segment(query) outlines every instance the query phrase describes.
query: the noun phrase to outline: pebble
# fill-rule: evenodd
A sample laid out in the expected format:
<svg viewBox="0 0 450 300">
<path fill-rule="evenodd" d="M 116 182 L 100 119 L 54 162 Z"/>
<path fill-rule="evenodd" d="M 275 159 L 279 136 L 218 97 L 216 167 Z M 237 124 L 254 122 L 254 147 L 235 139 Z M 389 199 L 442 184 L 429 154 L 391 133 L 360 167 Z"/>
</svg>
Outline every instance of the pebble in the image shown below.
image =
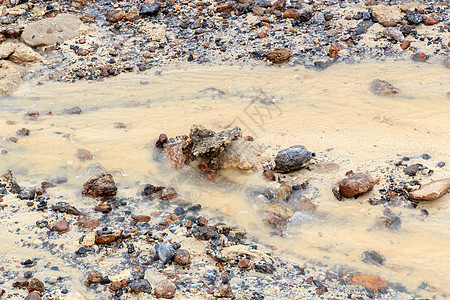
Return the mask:
<svg viewBox="0 0 450 300">
<path fill-rule="evenodd" d="M 264 55 L 267 59 L 273 63 L 281 63 L 289 59 L 292 55 L 291 51 L 289 49 L 285 48 L 278 48 L 270 50 L 269 50 L 264 53 Z"/>
<path fill-rule="evenodd" d="M 298 11 L 293 9 L 287 9 L 283 14 L 283 18 L 287 19 L 289 18 L 296 19 L 300 17 L 300 15 Z"/>
<path fill-rule="evenodd" d="M 359 195 L 372 190 L 376 182 L 369 173 L 362 172 L 353 173 L 339 182 L 339 191 L 342 196 L 348 198 Z"/>
<path fill-rule="evenodd" d="M 28 292 L 32 292 L 35 291 L 39 292 L 43 292 L 45 287 L 44 288 L 44 284 L 38 279 L 34 277 L 30 279 L 28 287 Z"/>
<path fill-rule="evenodd" d="M 54 228 L 54 229 L 60 233 L 65 233 L 70 231 L 70 227 L 68 222 L 65 220 L 59 220 L 55 223 Z"/>
<path fill-rule="evenodd" d="M 281 150 L 277 155 L 275 159 L 275 164 L 274 171 L 282 173 L 286 173 L 299 170 L 312 158 L 313 154 L 309 151 L 302 145 L 296 145 L 287 149 Z"/>
<path fill-rule="evenodd" d="M 422 22 L 423 21 L 423 17 L 419 12 L 415 11 L 408 11 L 406 14 L 406 18 L 410 23 L 414 24 L 418 24 Z"/>
<path fill-rule="evenodd" d="M 384 29 L 383 33 L 386 38 L 390 40 L 394 40 L 398 42 L 403 42 L 405 38 L 401 31 L 395 28 L 391 27 L 388 27 Z"/>
<path fill-rule="evenodd" d="M 174 260 L 176 263 L 182 266 L 185 266 L 190 264 L 190 255 L 189 251 L 182 249 L 177 249 L 175 253 Z"/>
<path fill-rule="evenodd" d="M 151 285 L 147 279 L 137 279 L 139 280 L 134 280 L 129 283 L 128 286 L 131 292 L 136 293 L 141 293 L 141 292 L 150 294 L 152 290 L 152 289 Z"/>
<path fill-rule="evenodd" d="M 87 285 L 95 284 L 100 283 L 103 277 L 102 273 L 100 271 L 94 270 L 88 275 L 86 281 L 87 281 Z"/>
<path fill-rule="evenodd" d="M 34 291 L 34 292 L 29 293 L 25 299 L 26 300 L 40 300 L 42 299 L 39 293 L 39 292 Z"/>
<path fill-rule="evenodd" d="M 168 262 L 172 261 L 176 253 L 174 248 L 170 245 L 166 243 L 157 243 L 155 247 L 156 252 L 160 261 L 164 264 L 168 263 Z"/>
<path fill-rule="evenodd" d="M 251 260 L 245 257 L 240 260 L 239 259 L 238 266 L 238 267 L 242 269 L 246 269 L 250 266 Z"/>
<path fill-rule="evenodd" d="M 157 298 L 161 298 L 170 299 L 174 297 L 176 292 L 176 286 L 173 282 L 169 280 L 165 280 L 165 281 L 160 282 L 157 286 L 155 290 L 155 295 Z"/>
<path fill-rule="evenodd" d="M 415 176 L 421 166 L 422 165 L 416 164 L 412 164 L 414 165 L 411 165 L 403 169 L 404 173 L 407 175 L 411 176 Z"/>
</svg>

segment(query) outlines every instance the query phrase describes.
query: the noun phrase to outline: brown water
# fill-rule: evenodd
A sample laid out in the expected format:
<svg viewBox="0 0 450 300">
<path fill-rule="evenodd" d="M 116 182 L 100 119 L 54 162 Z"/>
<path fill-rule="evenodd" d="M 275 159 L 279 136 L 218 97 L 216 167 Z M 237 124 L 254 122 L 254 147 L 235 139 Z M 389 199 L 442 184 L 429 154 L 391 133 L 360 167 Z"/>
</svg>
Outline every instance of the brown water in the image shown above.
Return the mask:
<svg viewBox="0 0 450 300">
<path fill-rule="evenodd" d="M 420 209 L 392 208 L 402 219 L 402 228 L 396 232 L 374 228 L 375 218 L 382 215 L 382 206 L 370 206 L 366 200 L 374 196 L 370 193 L 357 199 L 340 202 L 333 197 L 330 187 L 349 170 L 366 170 L 376 175 L 380 168 L 393 168 L 392 163 L 404 156 L 431 155 L 431 160 L 412 159 L 436 170 L 431 177 L 422 176 L 424 181 L 450 177 L 450 101 L 447 95 L 450 90 L 450 70 L 440 65 L 388 62 L 353 65 L 340 64 L 321 72 L 300 68 L 241 68 L 237 67 L 173 69 L 157 74 L 127 74 L 99 83 L 64 84 L 47 82 L 40 86 L 24 83 L 14 96 L 0 100 L 0 134 L 2 138 L 13 136 L 22 127 L 29 128 L 31 134 L 15 143 L 1 141 L 0 148 L 10 152 L 0 157 L 0 170 L 11 168 L 15 173 L 19 183 L 36 184 L 62 175 L 70 180 L 57 189 L 68 201 L 78 199 L 82 183 L 101 169 L 97 164 L 114 174 L 121 196 L 135 196 L 144 184 L 172 185 L 188 200 L 229 216 L 265 243 L 276 246 L 277 252 L 297 260 L 304 257 L 321 261 L 331 265 L 346 265 L 364 272 L 380 275 L 393 282 L 398 282 L 422 296 L 450 294 L 448 282 L 450 278 L 450 194 L 432 202 L 419 204 L 430 212 L 427 218 L 420 217 Z M 299 183 L 309 179 L 311 187 L 304 194 L 319 206 L 313 214 L 296 213 L 289 224 L 284 237 L 273 236 L 270 228 L 263 226 L 255 203 L 247 200 L 246 191 L 254 185 L 267 185 L 260 172 L 244 173 L 233 170 L 223 170 L 215 181 L 208 181 L 196 170 L 187 166 L 178 171 L 155 158 L 154 140 L 162 132 L 170 136 L 188 133 L 191 125 L 200 123 L 216 131 L 238 124 L 246 134 L 252 135 L 258 143 L 268 146 L 268 154 L 274 154 L 280 149 L 299 143 L 318 154 L 311 171 L 303 170 L 294 175 Z M 370 82 L 377 78 L 388 80 L 402 91 L 401 95 L 382 97 L 370 93 Z M 11 232 L 0 240 L 0 255 L 27 257 Z M 364 250 L 376 250 L 386 257 L 387 265 L 380 267 L 362 263 L 360 257 Z M 77 149 L 87 149 L 95 154 L 94 161 L 80 161 L 75 156 Z M 31 110 L 37 110 L 42 114 L 37 121 L 26 121 L 22 115 Z M 84 111 L 79 115 L 61 115 L 62 109 L 78 106 Z M 84 203 L 76 202 L 77 207 L 93 206 L 94 199 Z M 125 129 L 113 128 L 116 121 L 128 125 Z M 427 290 L 417 289 L 422 282 L 428 282 Z M 435 167 L 440 160 L 448 164 L 443 168 Z M 15 125 L 6 125 L 7 120 L 17 121 Z M 44 114 L 51 109 L 52 115 Z"/>
</svg>

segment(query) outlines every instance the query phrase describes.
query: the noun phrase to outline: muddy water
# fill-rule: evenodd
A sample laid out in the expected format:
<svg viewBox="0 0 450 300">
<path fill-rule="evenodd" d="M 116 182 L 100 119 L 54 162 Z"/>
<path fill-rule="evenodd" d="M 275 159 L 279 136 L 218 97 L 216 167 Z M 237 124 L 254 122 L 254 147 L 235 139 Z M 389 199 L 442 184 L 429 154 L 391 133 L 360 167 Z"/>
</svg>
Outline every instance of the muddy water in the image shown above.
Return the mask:
<svg viewBox="0 0 450 300">
<path fill-rule="evenodd" d="M 449 177 L 450 103 L 448 99 L 450 71 L 441 65 L 398 63 L 339 64 L 321 72 L 300 68 L 240 68 L 236 67 L 176 69 L 138 75 L 128 74 L 99 83 L 62 84 L 46 82 L 38 86 L 24 84 L 13 96 L 0 101 L 0 149 L 9 150 L 0 160 L 0 170 L 11 168 L 20 183 L 31 185 L 63 176 L 69 181 L 55 190 L 78 207 L 92 207 L 96 201 L 80 198 L 80 187 L 85 180 L 103 169 L 112 172 L 119 185 L 119 196 L 136 196 L 144 184 L 171 185 L 187 200 L 209 208 L 214 213 L 227 215 L 263 242 L 276 248 L 278 252 L 300 262 L 311 259 L 333 265 L 343 265 L 365 272 L 380 275 L 422 296 L 449 294 L 450 266 L 450 194 L 430 203 L 419 204 L 430 213 L 425 219 L 419 209 L 391 208 L 402 217 L 402 228 L 394 232 L 374 227 L 375 219 L 382 215 L 382 206 L 370 206 L 367 200 L 374 195 L 369 194 L 354 200 L 339 202 L 332 195 L 329 187 L 349 170 L 366 170 L 376 175 L 380 168 L 392 168 L 394 162 L 405 156 L 412 157 L 427 153 L 431 156 L 431 160 L 411 159 L 436 170 L 431 177 L 423 177 L 424 181 Z M 310 187 L 304 192 L 318 207 L 314 213 L 296 213 L 282 237 L 273 235 L 271 229 L 263 225 L 256 204 L 247 198 L 247 191 L 255 186 L 268 184 L 259 173 L 243 173 L 233 170 L 223 170 L 214 182 L 204 179 L 195 168 L 187 166 L 176 171 L 158 155 L 153 146 L 156 137 L 163 132 L 170 136 L 188 133 L 191 125 L 197 122 L 218 131 L 236 125 L 258 142 L 268 147 L 268 154 L 276 154 L 277 150 L 299 143 L 318 154 L 311 170 L 302 170 L 289 179 L 301 182 L 309 179 Z M 377 78 L 388 80 L 402 91 L 400 95 L 381 97 L 370 93 L 370 82 Z M 0 240 L 0 254 L 5 255 L 26 255 L 11 235 Z M 386 257 L 386 265 L 381 267 L 361 263 L 361 252 L 374 249 Z M 5 141 L 23 126 L 32 133 L 15 143 Z M 75 154 L 81 148 L 95 153 L 93 161 L 80 161 Z M 24 120 L 23 115 L 32 109 L 41 112 L 38 121 Z M 84 111 L 79 115 L 63 115 L 62 110 L 78 105 Z M 115 121 L 125 123 L 127 128 L 114 128 Z M 435 167 L 440 160 L 448 164 L 443 168 Z M 7 120 L 15 121 L 15 125 L 6 125 Z"/>
</svg>

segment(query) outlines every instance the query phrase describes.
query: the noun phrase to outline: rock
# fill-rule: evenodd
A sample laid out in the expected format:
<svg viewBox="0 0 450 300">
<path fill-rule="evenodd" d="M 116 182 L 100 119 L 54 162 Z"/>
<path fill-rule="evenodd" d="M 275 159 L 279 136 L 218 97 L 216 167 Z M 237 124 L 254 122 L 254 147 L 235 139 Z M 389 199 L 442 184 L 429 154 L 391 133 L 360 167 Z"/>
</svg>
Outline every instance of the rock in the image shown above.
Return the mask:
<svg viewBox="0 0 450 300">
<path fill-rule="evenodd" d="M 283 14 L 283 18 L 287 19 L 292 18 L 292 19 L 296 19 L 300 17 L 300 15 L 298 11 L 294 9 L 287 9 Z"/>
<path fill-rule="evenodd" d="M 307 11 L 303 11 L 300 15 L 298 19 L 298 21 L 303 22 L 301 23 L 308 22 L 313 16 L 313 12 L 308 10 Z"/>
<path fill-rule="evenodd" d="M 43 283 L 38 279 L 33 277 L 33 278 L 30 279 L 28 287 L 28 292 L 30 292 L 30 293 L 34 291 L 41 292 L 39 293 L 43 292 L 45 288 Z"/>
<path fill-rule="evenodd" d="M 173 282 L 169 280 L 165 280 L 165 281 L 160 282 L 157 286 L 155 290 L 155 296 L 158 298 L 172 299 L 175 295 L 176 290 L 176 286 Z"/>
<path fill-rule="evenodd" d="M 385 96 L 386 95 L 391 95 L 396 94 L 400 92 L 400 90 L 385 80 L 375 79 L 371 85 L 371 91 L 377 95 Z"/>
<path fill-rule="evenodd" d="M 271 181 L 275 181 L 276 179 L 275 175 L 274 174 L 271 169 L 265 168 L 263 172 L 263 176 L 266 178 Z"/>
<path fill-rule="evenodd" d="M 173 260 L 174 257 L 176 252 L 172 246 L 166 243 L 157 243 L 155 247 L 156 252 L 159 259 L 163 264 L 165 264 Z"/>
<path fill-rule="evenodd" d="M 447 179 L 437 180 L 423 185 L 417 190 L 413 191 L 409 193 L 409 197 L 414 200 L 426 201 L 430 201 L 435 200 L 447 193 L 450 188 L 450 178 L 445 178 Z"/>
<path fill-rule="evenodd" d="M 4 35 L 6 37 L 19 37 L 22 33 L 24 29 L 24 27 L 23 26 L 13 25 L 7 25 L 5 26 L 0 26 L 0 34 Z"/>
<path fill-rule="evenodd" d="M 93 247 L 91 246 L 95 245 L 95 239 L 96 235 L 95 232 L 90 232 L 84 236 L 80 243 L 83 247 Z"/>
<path fill-rule="evenodd" d="M 158 148 L 162 148 L 160 149 L 164 148 L 165 143 L 167 142 L 168 138 L 166 134 L 160 134 L 156 143 L 155 142 L 155 146 Z"/>
<path fill-rule="evenodd" d="M 75 224 L 81 227 L 86 228 L 93 230 L 100 226 L 100 222 L 97 220 L 92 219 L 86 216 L 80 216 Z"/>
<path fill-rule="evenodd" d="M 386 6 L 384 5 L 377 5 L 372 8 L 372 16 L 381 22 L 386 21 L 393 21 L 401 19 L 404 15 L 399 5 Z"/>
<path fill-rule="evenodd" d="M 15 280 L 14 280 L 12 284 L 13 287 L 15 288 L 19 288 L 23 289 L 28 287 L 29 283 L 27 279 L 23 278 L 19 278 Z"/>
<path fill-rule="evenodd" d="M 385 263 L 385 257 L 375 251 L 364 251 L 362 254 L 361 258 L 364 262 L 375 265 L 384 265 Z"/>
<path fill-rule="evenodd" d="M 39 293 L 39 292 L 34 291 L 34 292 L 29 293 L 25 299 L 26 300 L 40 300 L 42 299 Z"/>
<path fill-rule="evenodd" d="M 388 27 L 384 29 L 383 33 L 386 38 L 390 40 L 394 40 L 398 42 L 403 42 L 405 38 L 400 30 L 397 29 L 392 27 Z"/>
<path fill-rule="evenodd" d="M 247 171 L 248 170 L 254 170 L 261 169 L 263 165 L 268 163 L 271 159 L 267 156 L 263 155 L 264 147 L 260 145 L 255 142 L 248 141 L 239 138 L 234 141 L 219 155 L 218 160 L 222 169 L 229 168 Z"/>
<path fill-rule="evenodd" d="M 140 6 L 140 14 L 144 16 L 154 16 L 158 14 L 160 8 L 159 4 L 155 3 L 156 4 L 149 3 L 145 3 Z"/>
<path fill-rule="evenodd" d="M 0 96 L 6 96 L 11 94 L 18 88 L 21 81 L 21 77 L 22 73 L 14 64 L 9 62 L 0 60 Z"/>
<path fill-rule="evenodd" d="M 138 279 L 131 281 L 128 285 L 128 287 L 132 293 L 141 293 L 141 292 L 150 294 L 152 290 L 152 289 L 151 285 L 147 279 Z"/>
<path fill-rule="evenodd" d="M 424 20 L 424 24 L 428 26 L 432 26 L 433 25 L 438 24 L 438 21 L 434 18 L 430 16 L 429 16 Z"/>
<path fill-rule="evenodd" d="M 190 264 L 190 255 L 188 251 L 183 249 L 178 249 L 175 253 L 174 260 L 176 263 L 182 266 L 185 266 Z"/>
<path fill-rule="evenodd" d="M 352 276 L 352 284 L 355 285 L 360 285 L 371 290 L 378 292 L 385 290 L 388 288 L 387 281 L 384 279 L 376 275 L 353 273 Z"/>
<path fill-rule="evenodd" d="M 260 209 L 263 211 L 268 212 L 280 217 L 283 221 L 287 221 L 289 219 L 294 215 L 294 211 L 290 208 L 280 203 L 268 203 L 270 204 L 266 204 Z"/>
<path fill-rule="evenodd" d="M 224 150 L 230 143 L 238 138 L 242 137 L 242 133 L 240 128 L 236 127 L 232 129 L 218 132 L 217 133 L 212 130 L 206 128 L 202 125 L 197 125 L 193 124 L 191 128 L 189 136 L 193 143 L 192 154 L 195 157 L 199 157 L 204 156 L 209 157 L 213 156 L 215 157 Z"/>
<path fill-rule="evenodd" d="M 314 211 L 316 208 L 316 204 L 315 204 L 308 198 L 304 198 L 292 205 L 295 205 L 295 210 L 300 211 L 305 211 L 303 212 L 310 211 Z"/>
<path fill-rule="evenodd" d="M 274 171 L 282 173 L 286 173 L 299 170 L 312 158 L 313 154 L 309 151 L 302 145 L 296 145 L 287 149 L 281 150 L 277 155 L 275 159 L 275 164 Z"/>
<path fill-rule="evenodd" d="M 35 62 L 42 60 L 42 56 L 29 47 L 25 45 L 19 44 L 15 49 L 13 53 L 9 56 L 9 60 L 15 63 L 22 64 L 22 63 Z"/>
<path fill-rule="evenodd" d="M 23 129 L 19 129 L 16 133 L 16 135 L 21 136 L 29 136 L 30 134 L 30 130 L 29 130 L 25 128 L 21 128 Z"/>
<path fill-rule="evenodd" d="M 331 44 L 329 48 L 329 56 L 332 58 L 338 57 L 339 55 L 339 51 L 342 50 L 342 47 L 338 45 L 334 44 Z"/>
<path fill-rule="evenodd" d="M 24 117 L 25 119 L 30 120 L 37 120 L 39 116 L 39 112 L 37 111 L 30 111 L 28 112 L 24 115 Z"/>
<path fill-rule="evenodd" d="M 125 16 L 125 20 L 132 22 L 137 20 L 140 17 L 138 8 L 136 7 L 138 6 L 134 6 L 129 9 Z"/>
<path fill-rule="evenodd" d="M 94 154 L 87 150 L 82 149 L 78 149 L 76 153 L 77 158 L 82 161 L 88 160 L 92 160 L 94 158 Z"/>
<path fill-rule="evenodd" d="M 418 24 L 422 22 L 424 18 L 423 17 L 419 12 L 415 11 L 408 11 L 406 14 L 406 18 L 410 23 L 414 24 Z"/>
<path fill-rule="evenodd" d="M 251 260 L 245 257 L 241 259 L 238 263 L 238 267 L 242 269 L 246 269 L 250 266 Z"/>
<path fill-rule="evenodd" d="M 401 45 L 401 48 L 404 50 L 408 49 L 410 47 L 411 43 L 412 42 L 408 40 L 404 40 Z"/>
<path fill-rule="evenodd" d="M 421 165 L 417 164 L 412 164 L 414 165 L 411 165 L 403 169 L 404 173 L 407 175 L 411 176 L 415 176 L 419 169 Z"/>
<path fill-rule="evenodd" d="M 226 284 L 219 287 L 214 291 L 213 295 L 218 298 L 227 298 L 231 295 L 232 291 L 230 285 Z"/>
<path fill-rule="evenodd" d="M 68 114 L 66 115 L 75 114 L 79 114 L 77 115 L 81 114 L 82 111 L 80 107 L 76 106 L 71 108 L 65 109 L 62 111 L 62 114 Z"/>
<path fill-rule="evenodd" d="M 100 283 L 100 282 L 103 278 L 102 272 L 95 270 L 88 275 L 86 281 L 87 281 L 87 285 L 95 284 Z"/>
<path fill-rule="evenodd" d="M 58 14 L 56 17 L 43 19 L 34 23 L 28 24 L 23 31 L 21 37 L 25 43 L 33 47 L 54 45 L 52 44 L 77 37 L 80 33 L 80 29 L 82 24 L 78 16 L 67 14 Z"/>
<path fill-rule="evenodd" d="M 418 53 L 416 53 L 412 55 L 412 58 L 414 61 L 425 62 L 428 60 L 429 56 L 422 52 Z"/>
<path fill-rule="evenodd" d="M 3 59 L 8 59 L 9 56 L 14 52 L 18 45 L 17 43 L 5 42 L 7 43 L 4 43 L 0 44 L 0 58 Z"/>
<path fill-rule="evenodd" d="M 111 174 L 107 173 L 102 173 L 95 176 L 90 179 L 83 185 L 84 189 L 83 188 L 82 194 L 85 196 L 94 198 L 99 197 L 111 197 L 115 196 L 117 192 L 117 188 L 115 184 L 114 180 Z"/>
<path fill-rule="evenodd" d="M 127 128 L 127 125 L 121 122 L 115 122 L 114 124 L 114 128 L 120 129 Z"/>
<path fill-rule="evenodd" d="M 107 233 L 97 234 L 95 238 L 95 243 L 98 244 L 108 244 L 116 241 L 122 238 L 122 236 L 123 230 L 117 230 L 111 233 Z"/>
<path fill-rule="evenodd" d="M 67 221 L 63 219 L 64 220 L 59 220 L 55 223 L 54 228 L 54 230 L 58 231 L 60 233 L 65 233 L 69 231 L 70 231 L 70 227 L 68 222 Z"/>
<path fill-rule="evenodd" d="M 128 283 L 128 279 L 123 279 L 119 281 L 113 281 L 109 287 L 109 289 L 112 291 L 118 291 L 126 287 L 127 287 Z"/>
<path fill-rule="evenodd" d="M 109 22 L 114 23 L 118 22 L 124 18 L 125 16 L 125 15 L 124 11 L 119 9 L 120 10 L 111 10 L 106 13 L 106 20 Z"/>
<path fill-rule="evenodd" d="M 151 217 L 146 215 L 134 215 L 136 216 L 132 216 L 131 218 L 134 222 L 138 223 L 139 222 L 149 222 L 151 219 Z"/>
<path fill-rule="evenodd" d="M 173 166 L 176 168 L 181 168 L 189 159 L 191 155 L 193 144 L 192 140 L 187 136 L 178 136 L 174 139 L 172 138 L 167 141 L 164 146 L 164 151 L 169 159 L 173 161 Z"/>
<path fill-rule="evenodd" d="M 275 195 L 275 199 L 282 201 L 288 201 L 292 194 L 292 186 L 289 185 L 283 182 L 282 181 L 280 185 L 276 190 Z"/>
<path fill-rule="evenodd" d="M 278 48 L 270 50 L 264 52 L 263 56 L 264 56 L 270 61 L 273 63 L 281 63 L 289 59 L 292 55 L 291 51 L 289 49 L 285 48 Z"/>
<path fill-rule="evenodd" d="M 384 27 L 396 27 L 397 25 L 397 23 L 393 21 L 384 21 L 379 23 Z"/>
<path fill-rule="evenodd" d="M 372 190 L 377 181 L 374 180 L 370 174 L 363 172 L 359 172 L 357 173 L 352 173 L 346 178 L 338 182 L 339 186 L 339 191 L 341 195 L 347 198 L 362 194 L 371 190 Z"/>
</svg>

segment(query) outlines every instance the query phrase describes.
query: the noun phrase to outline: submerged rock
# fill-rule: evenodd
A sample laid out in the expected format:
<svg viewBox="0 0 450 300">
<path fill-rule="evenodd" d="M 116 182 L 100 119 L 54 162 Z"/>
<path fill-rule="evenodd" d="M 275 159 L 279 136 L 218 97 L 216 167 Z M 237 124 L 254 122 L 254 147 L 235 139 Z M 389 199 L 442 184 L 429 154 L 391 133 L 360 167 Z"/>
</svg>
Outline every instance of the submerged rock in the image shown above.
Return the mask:
<svg viewBox="0 0 450 300">
<path fill-rule="evenodd" d="M 364 251 L 362 254 L 362 261 L 363 261 L 370 264 L 377 265 L 384 265 L 385 263 L 385 257 L 375 251 Z"/>
<path fill-rule="evenodd" d="M 385 290 L 388 288 L 387 281 L 384 279 L 376 275 L 353 273 L 352 276 L 352 281 L 351 281 L 353 285 L 360 285 L 371 290 L 378 292 Z"/>
<path fill-rule="evenodd" d="M 435 200 L 447 193 L 450 188 L 450 178 L 434 181 L 427 184 L 422 185 L 420 189 L 413 191 L 409 193 L 409 197 L 414 200 L 430 201 Z"/>
<path fill-rule="evenodd" d="M 117 188 L 114 180 L 111 174 L 107 173 L 102 173 L 95 176 L 90 179 L 83 185 L 84 189 L 83 188 L 82 194 L 85 196 L 94 198 L 99 197 L 111 197 L 115 196 L 117 192 Z"/>
<path fill-rule="evenodd" d="M 397 94 L 401 91 L 385 80 L 376 79 L 372 82 L 371 87 L 372 91 L 374 94 L 383 96 Z"/>
<path fill-rule="evenodd" d="M 282 173 L 286 173 L 299 170 L 312 158 L 313 154 L 309 151 L 302 145 L 296 145 L 286 149 L 280 151 L 277 155 L 275 159 L 275 164 L 274 171 Z"/>
<path fill-rule="evenodd" d="M 373 179 L 371 175 L 367 173 L 363 172 L 356 173 L 351 173 L 348 177 L 344 179 L 339 182 L 339 191 L 341 195 L 347 198 L 362 194 L 368 191 L 372 190 L 377 181 Z"/>
</svg>

